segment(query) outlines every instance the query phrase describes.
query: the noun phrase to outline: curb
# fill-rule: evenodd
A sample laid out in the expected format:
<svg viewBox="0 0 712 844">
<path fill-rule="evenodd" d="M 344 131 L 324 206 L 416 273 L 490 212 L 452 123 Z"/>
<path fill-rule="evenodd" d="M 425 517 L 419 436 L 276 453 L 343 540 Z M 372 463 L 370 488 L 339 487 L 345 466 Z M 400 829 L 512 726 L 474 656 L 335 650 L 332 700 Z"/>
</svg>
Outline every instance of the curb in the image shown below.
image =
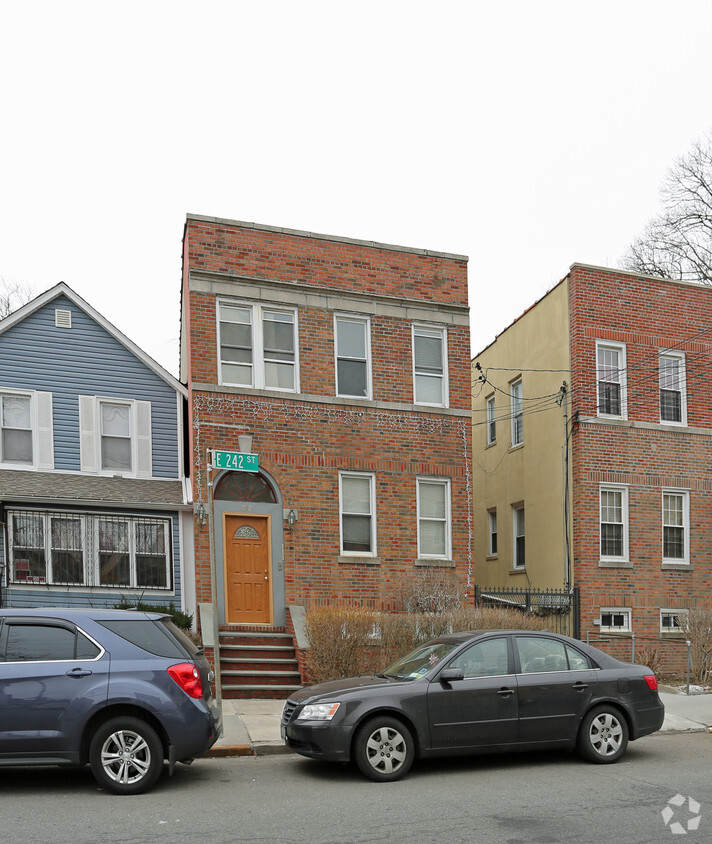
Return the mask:
<svg viewBox="0 0 712 844">
<path fill-rule="evenodd" d="M 293 753 L 286 745 L 281 742 L 258 742 L 252 745 L 248 744 L 232 745 L 214 745 L 204 756 L 208 758 L 224 758 L 242 756 L 263 756 Z"/>
</svg>

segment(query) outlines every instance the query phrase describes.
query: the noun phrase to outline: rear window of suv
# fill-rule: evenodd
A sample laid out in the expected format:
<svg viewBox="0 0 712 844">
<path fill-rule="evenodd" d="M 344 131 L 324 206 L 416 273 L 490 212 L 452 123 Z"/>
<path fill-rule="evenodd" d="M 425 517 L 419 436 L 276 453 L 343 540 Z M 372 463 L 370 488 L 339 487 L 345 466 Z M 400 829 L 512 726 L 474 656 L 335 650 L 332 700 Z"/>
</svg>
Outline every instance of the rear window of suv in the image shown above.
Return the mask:
<svg viewBox="0 0 712 844">
<path fill-rule="evenodd" d="M 174 623 L 167 619 L 154 620 L 148 619 L 129 619 L 98 621 L 101 625 L 131 643 L 154 655 L 170 658 L 193 658 L 199 651 L 196 645 Z"/>
</svg>

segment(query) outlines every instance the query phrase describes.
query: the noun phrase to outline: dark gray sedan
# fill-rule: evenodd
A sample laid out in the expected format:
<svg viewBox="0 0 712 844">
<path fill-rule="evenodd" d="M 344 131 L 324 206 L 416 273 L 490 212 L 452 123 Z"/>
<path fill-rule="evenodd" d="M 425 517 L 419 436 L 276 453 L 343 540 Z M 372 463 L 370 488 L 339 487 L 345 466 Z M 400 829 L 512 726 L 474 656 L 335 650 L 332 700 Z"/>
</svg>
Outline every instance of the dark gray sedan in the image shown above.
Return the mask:
<svg viewBox="0 0 712 844">
<path fill-rule="evenodd" d="M 282 736 L 290 750 L 315 759 L 355 762 L 363 774 L 376 781 L 393 781 L 406 775 L 415 758 L 540 749 L 578 749 L 583 758 L 596 763 L 613 763 L 622 757 L 629 742 L 654 732 L 663 724 L 664 708 L 658 694 L 656 675 L 645 666 L 622 662 L 585 643 L 554 633 L 498 630 L 461 633 L 443 636 L 420 646 L 377 676 L 343 679 L 300 689 L 287 700 L 282 714 Z"/>
</svg>

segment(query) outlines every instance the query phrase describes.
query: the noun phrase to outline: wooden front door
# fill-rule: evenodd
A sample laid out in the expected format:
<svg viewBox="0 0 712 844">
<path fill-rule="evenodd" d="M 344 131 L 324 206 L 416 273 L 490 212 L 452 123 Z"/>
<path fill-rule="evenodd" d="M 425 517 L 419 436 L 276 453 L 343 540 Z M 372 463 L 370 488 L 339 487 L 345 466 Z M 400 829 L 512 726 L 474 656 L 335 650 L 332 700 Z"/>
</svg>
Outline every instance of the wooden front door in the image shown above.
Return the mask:
<svg viewBox="0 0 712 844">
<path fill-rule="evenodd" d="M 225 516 L 226 621 L 232 623 L 270 624 L 271 620 L 271 611 L 269 519 L 265 517 L 247 516 Z"/>
</svg>

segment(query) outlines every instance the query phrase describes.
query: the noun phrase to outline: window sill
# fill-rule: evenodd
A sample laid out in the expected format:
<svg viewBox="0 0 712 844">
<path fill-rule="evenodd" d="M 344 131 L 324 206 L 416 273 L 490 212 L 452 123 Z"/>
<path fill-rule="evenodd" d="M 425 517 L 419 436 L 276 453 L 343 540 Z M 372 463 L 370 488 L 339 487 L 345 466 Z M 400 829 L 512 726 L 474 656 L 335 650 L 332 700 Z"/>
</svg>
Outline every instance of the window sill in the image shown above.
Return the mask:
<svg viewBox="0 0 712 844">
<path fill-rule="evenodd" d="M 455 563 L 453 560 L 449 560 L 436 558 L 419 558 L 415 560 L 415 567 L 436 567 L 455 568 Z"/>
<path fill-rule="evenodd" d="M 508 449 L 509 453 L 523 448 L 524 446 L 524 441 L 521 442 L 516 444 L 511 444 Z"/>
<path fill-rule="evenodd" d="M 493 561 L 498 560 L 498 554 L 490 554 L 492 555 L 487 555 L 485 558 L 486 561 Z"/>
<path fill-rule="evenodd" d="M 675 571 L 694 571 L 694 567 L 692 564 L 685 562 L 664 562 L 660 565 L 662 570 Z"/>
<path fill-rule="evenodd" d="M 630 631 L 610 630 L 605 628 L 601 628 L 600 631 L 601 635 L 612 636 L 618 638 L 632 638 L 634 632 Z"/>
<path fill-rule="evenodd" d="M 377 566 L 381 564 L 381 559 L 378 557 L 353 555 L 355 556 L 339 556 L 337 560 L 339 564 L 352 565 L 358 565 Z"/>
<path fill-rule="evenodd" d="M 526 573 L 526 569 L 525 565 L 520 567 L 516 567 L 509 570 L 509 575 L 527 574 Z"/>
<path fill-rule="evenodd" d="M 664 631 L 660 631 L 660 637 L 664 639 L 668 639 L 685 640 L 685 634 L 680 631 L 672 631 L 666 630 Z"/>
<path fill-rule="evenodd" d="M 620 560 L 599 560 L 598 566 L 601 568 L 634 569 L 634 564 L 630 561 Z"/>
</svg>

